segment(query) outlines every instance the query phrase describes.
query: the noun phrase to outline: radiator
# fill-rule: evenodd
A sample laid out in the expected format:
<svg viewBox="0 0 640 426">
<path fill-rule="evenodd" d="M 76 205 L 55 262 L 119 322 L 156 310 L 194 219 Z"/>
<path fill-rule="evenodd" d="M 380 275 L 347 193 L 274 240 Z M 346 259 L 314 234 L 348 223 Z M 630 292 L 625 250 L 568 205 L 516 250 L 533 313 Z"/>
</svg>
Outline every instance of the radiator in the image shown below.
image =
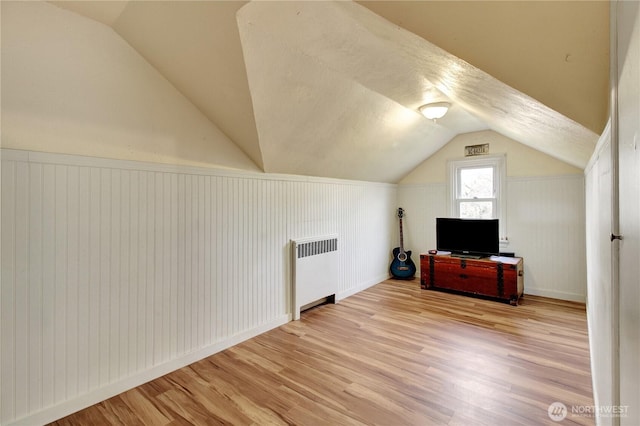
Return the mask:
<svg viewBox="0 0 640 426">
<path fill-rule="evenodd" d="M 322 301 L 328 298 L 334 302 L 338 286 L 338 264 L 339 260 L 338 239 L 336 235 L 329 235 L 320 237 L 291 240 L 292 252 L 292 285 L 293 319 L 299 320 L 301 309 L 316 302 Z"/>
</svg>

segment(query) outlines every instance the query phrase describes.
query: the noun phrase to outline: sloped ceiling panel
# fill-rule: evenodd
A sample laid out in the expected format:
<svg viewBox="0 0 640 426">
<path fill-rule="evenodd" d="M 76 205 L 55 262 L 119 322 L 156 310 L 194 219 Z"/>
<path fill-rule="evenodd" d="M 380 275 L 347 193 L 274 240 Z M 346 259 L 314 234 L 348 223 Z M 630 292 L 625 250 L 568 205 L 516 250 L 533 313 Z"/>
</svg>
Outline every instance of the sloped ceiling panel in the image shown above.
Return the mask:
<svg viewBox="0 0 640 426">
<path fill-rule="evenodd" d="M 365 0 L 358 2 L 386 19 L 455 55 L 512 87 L 528 95 L 599 134 L 604 129 L 608 116 L 609 32 L 609 1 L 403 1 Z"/>
<path fill-rule="evenodd" d="M 548 104 L 574 117 L 566 103 L 581 103 L 590 118 L 602 108 L 603 101 L 578 101 L 585 85 L 606 85 L 606 80 L 580 70 L 594 67 L 603 49 L 594 42 L 607 33 L 593 13 L 577 8 L 580 19 L 565 19 L 575 15 L 573 6 L 549 9 L 546 2 L 527 2 L 535 19 L 529 19 L 504 2 L 463 7 L 459 2 L 363 2 L 396 25 L 358 4 L 349 2 L 124 1 L 54 2 L 111 26 L 265 171 L 394 182 L 455 135 L 489 128 L 576 166 L 584 167 L 595 145 L 596 135 L 582 126 L 586 123 L 593 129 L 593 120 L 573 121 L 424 40 L 434 38 L 467 57 L 486 52 L 486 67 L 498 62 L 495 73 L 521 85 L 520 75 L 535 82 L 532 86 L 521 86 L 530 94 L 557 94 Z M 417 108 L 428 101 L 451 100 L 451 111 L 435 124 L 417 114 Z M 534 54 L 538 72 L 532 71 L 525 42 L 533 37 L 542 45 Z M 482 24 L 496 21 L 503 24 L 490 38 L 483 37 Z M 441 17 L 446 22 L 460 17 L 461 21 L 455 32 L 445 25 L 432 24 Z M 564 81 L 570 76 L 584 86 L 559 84 L 552 74 L 561 72 Z M 569 54 L 560 70 L 556 56 L 561 49 Z M 554 30 L 543 37 L 535 36 L 548 27 L 551 18 Z M 595 46 L 596 56 L 585 54 L 585 46 Z M 509 40 L 496 47 L 490 41 L 500 37 Z M 529 25 L 521 31 L 519 22 Z M 415 15 L 429 15 L 420 20 Z"/>
<path fill-rule="evenodd" d="M 395 182 L 456 135 L 453 131 L 425 119 L 417 113 L 335 71 L 326 68 L 314 59 L 296 52 L 289 52 L 279 44 L 269 40 L 268 34 L 252 31 L 241 36 L 249 49 L 246 60 L 265 166 L 265 171 L 360 180 Z"/>
<path fill-rule="evenodd" d="M 244 2 L 226 1 L 131 1 L 112 27 L 137 50 L 185 95 L 251 158 L 257 164 L 262 167 L 262 155 L 260 151 L 245 68 L 235 15 Z"/>
<path fill-rule="evenodd" d="M 55 1 L 54 4 L 77 12 L 109 25 L 159 71 L 257 164 L 262 168 L 262 155 L 260 151 L 245 68 L 235 16 L 237 11 L 246 2 L 238 1 Z"/>
<path fill-rule="evenodd" d="M 239 14 L 238 19 L 263 158 L 265 171 L 373 181 L 396 182 L 454 137 L 459 131 L 468 132 L 486 129 L 487 125 L 456 105 L 437 123 L 427 119 L 417 112 L 424 95 L 435 100 L 448 99 L 421 76 L 403 73 L 403 69 L 392 66 L 384 59 L 377 67 L 371 65 L 371 60 L 376 61 L 387 52 L 375 52 L 380 48 L 373 43 L 361 49 L 361 54 L 339 67 L 294 42 L 296 29 L 286 36 L 262 24 L 281 25 L 277 18 L 288 5 L 280 2 L 265 4 L 267 8 L 246 14 L 244 8 Z M 313 9 L 317 25 L 343 26 L 344 22 L 327 22 L 320 9 Z M 395 100 L 379 89 L 373 91 L 371 81 L 377 81 L 379 86 L 393 87 L 399 96 Z M 409 109 L 397 100 L 414 104 Z M 335 54 L 328 47 L 327 54 Z M 401 80 L 413 78 L 414 82 Z"/>
<path fill-rule="evenodd" d="M 499 81 L 419 37 L 390 23 L 361 6 L 350 2 L 251 2 L 237 13 L 245 57 L 250 58 L 273 43 L 273 50 L 283 50 L 314 59 L 318 69 L 327 69 L 351 79 L 356 83 L 413 111 L 425 100 L 425 93 L 439 93 L 479 119 L 494 130 L 578 167 L 584 167 L 596 143 L 597 135 L 584 127 Z M 279 98 L 277 91 L 264 89 L 270 84 L 263 78 L 254 83 L 254 77 L 260 73 L 248 63 L 254 107 L 258 98 L 268 95 L 275 105 L 288 100 Z M 256 111 L 259 131 L 265 159 L 271 157 L 265 152 L 275 143 L 260 129 L 273 125 L 260 119 L 260 113 Z M 384 134 L 377 130 L 380 120 L 360 117 L 359 129 L 372 128 L 372 134 Z M 387 167 L 397 168 L 398 175 L 410 171 L 408 162 L 377 164 L 374 168 Z M 350 142 L 347 138 L 336 142 L 344 148 Z M 429 146 L 438 130 L 434 130 L 431 138 L 423 141 Z M 406 150 L 407 156 L 418 155 L 416 151 Z M 398 123 L 395 131 L 399 132 L 404 124 Z M 274 79 L 282 78 L 283 73 L 273 75 Z M 435 144 L 441 143 L 439 138 L 435 138 Z M 427 121 L 424 126 L 433 124 Z"/>
<path fill-rule="evenodd" d="M 100 0 L 94 1 L 78 1 L 57 0 L 48 2 L 60 7 L 68 9 L 102 23 L 108 26 L 112 26 L 122 13 L 129 2 L 128 0 L 118 1 L 120 0 L 108 0 L 104 1 Z"/>
</svg>

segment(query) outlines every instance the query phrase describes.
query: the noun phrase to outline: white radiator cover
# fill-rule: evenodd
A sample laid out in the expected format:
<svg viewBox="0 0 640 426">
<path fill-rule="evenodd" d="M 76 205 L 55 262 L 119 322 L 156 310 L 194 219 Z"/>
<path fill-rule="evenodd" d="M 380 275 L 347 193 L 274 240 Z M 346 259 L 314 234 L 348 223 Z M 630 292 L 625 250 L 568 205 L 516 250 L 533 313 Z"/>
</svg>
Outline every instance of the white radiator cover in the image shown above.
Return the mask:
<svg viewBox="0 0 640 426">
<path fill-rule="evenodd" d="M 335 296 L 338 291 L 339 253 L 338 235 L 328 235 L 324 236 L 291 240 L 292 266 L 292 285 L 293 319 L 297 321 L 300 317 L 300 311 L 302 307 L 327 297 Z"/>
</svg>

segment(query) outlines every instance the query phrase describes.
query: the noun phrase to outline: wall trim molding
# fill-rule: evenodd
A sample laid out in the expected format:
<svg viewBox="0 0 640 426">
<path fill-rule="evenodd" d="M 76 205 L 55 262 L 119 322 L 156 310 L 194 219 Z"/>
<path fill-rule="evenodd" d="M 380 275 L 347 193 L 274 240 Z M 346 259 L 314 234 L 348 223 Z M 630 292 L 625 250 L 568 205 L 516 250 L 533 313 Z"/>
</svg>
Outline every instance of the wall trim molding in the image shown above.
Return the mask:
<svg viewBox="0 0 640 426">
<path fill-rule="evenodd" d="M 48 164 L 128 170 L 212 176 L 229 177 L 278 181 L 310 182 L 315 183 L 327 183 L 339 185 L 359 186 L 363 185 L 394 188 L 398 184 L 391 183 L 363 181 L 322 177 L 269 173 L 262 173 L 253 171 L 227 168 L 216 166 L 210 168 L 184 165 L 156 163 L 98 157 L 92 157 L 73 154 L 68 154 L 21 150 L 2 148 L 0 155 L 3 161 L 20 161 L 32 163 Z"/>
<path fill-rule="evenodd" d="M 336 304 L 341 300 L 345 299 L 350 296 L 354 295 L 360 292 L 381 282 L 391 278 L 389 274 L 380 275 L 374 279 L 369 280 L 357 286 L 346 291 L 340 292 L 336 295 Z"/>
<path fill-rule="evenodd" d="M 421 188 L 432 187 L 445 187 L 448 185 L 444 182 L 427 182 L 423 183 L 419 183 L 401 184 L 403 183 L 398 184 L 398 188 L 409 189 Z"/>
<path fill-rule="evenodd" d="M 580 174 L 555 175 L 541 176 L 515 176 L 507 177 L 507 183 L 512 182 L 531 182 L 535 181 L 556 180 L 584 180 L 584 174 L 580 173 Z"/>
<path fill-rule="evenodd" d="M 542 181 L 547 180 L 553 180 L 564 179 L 568 180 L 577 179 L 584 179 L 584 174 L 567 174 L 565 175 L 555 175 L 533 176 L 507 176 L 506 179 L 507 183 L 512 182 Z M 412 189 L 434 187 L 446 187 L 448 183 L 442 182 L 430 182 L 426 183 L 421 183 L 399 184 L 397 185 L 399 189 Z"/>
<path fill-rule="evenodd" d="M 525 296 L 530 295 L 550 298 L 571 301 L 582 303 L 586 303 L 586 296 L 581 294 L 558 291 L 552 289 L 532 288 L 531 287 L 527 288 L 525 282 Z"/>
</svg>

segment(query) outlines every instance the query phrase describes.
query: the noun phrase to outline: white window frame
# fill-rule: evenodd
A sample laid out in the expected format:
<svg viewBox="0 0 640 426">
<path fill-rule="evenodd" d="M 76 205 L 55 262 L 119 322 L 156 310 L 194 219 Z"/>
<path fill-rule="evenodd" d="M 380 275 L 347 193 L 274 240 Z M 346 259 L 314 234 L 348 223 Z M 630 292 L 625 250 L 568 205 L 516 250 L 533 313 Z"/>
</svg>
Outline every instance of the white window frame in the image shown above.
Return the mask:
<svg viewBox="0 0 640 426">
<path fill-rule="evenodd" d="M 490 199 L 481 199 L 477 201 L 484 201 L 486 200 L 494 202 L 494 218 L 499 219 L 499 230 L 500 244 L 501 248 L 505 248 L 508 244 L 507 231 L 506 208 L 506 160 L 505 155 L 495 155 L 491 156 L 487 156 L 450 160 L 448 163 L 448 209 L 450 217 L 460 217 L 459 206 L 461 199 L 458 198 L 458 194 L 460 171 L 467 168 L 475 168 L 490 167 L 494 169 L 494 197 Z"/>
</svg>

